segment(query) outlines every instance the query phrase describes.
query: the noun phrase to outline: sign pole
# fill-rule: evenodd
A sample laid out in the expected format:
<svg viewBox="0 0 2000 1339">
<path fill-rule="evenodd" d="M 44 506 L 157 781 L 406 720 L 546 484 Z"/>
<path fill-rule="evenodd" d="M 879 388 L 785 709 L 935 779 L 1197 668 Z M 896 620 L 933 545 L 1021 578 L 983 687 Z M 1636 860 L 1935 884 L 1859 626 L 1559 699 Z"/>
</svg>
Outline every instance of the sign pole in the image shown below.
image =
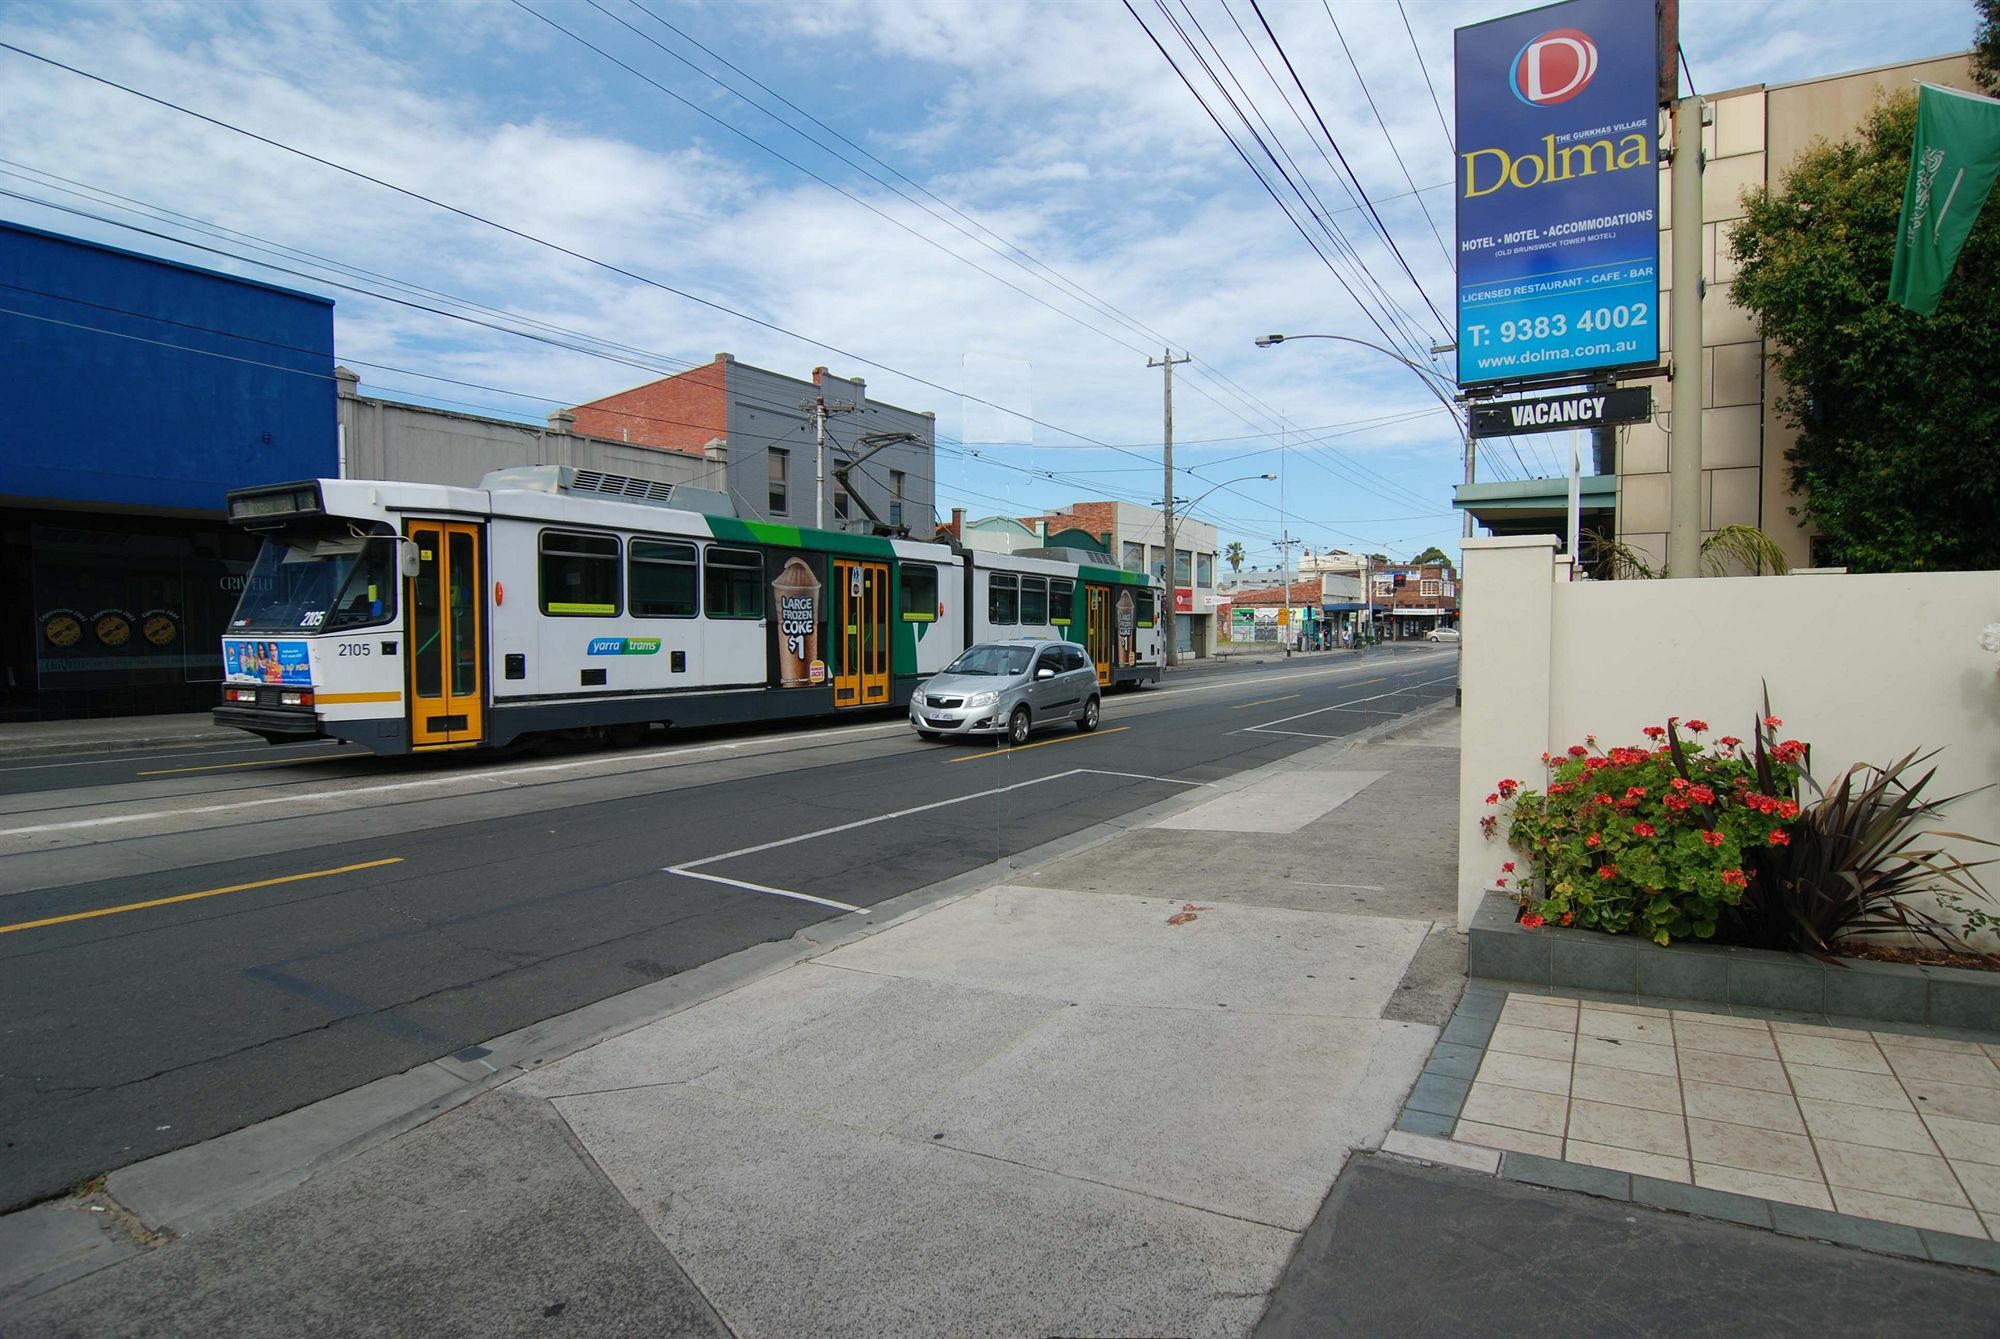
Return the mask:
<svg viewBox="0 0 2000 1339">
<path fill-rule="evenodd" d="M 1703 366 L 1702 356 L 1703 238 L 1702 125 L 1705 104 L 1699 96 L 1691 95 L 1677 103 L 1674 115 L 1674 156 L 1671 168 L 1673 286 L 1671 291 L 1672 431 L 1669 440 L 1670 512 L 1666 557 L 1669 576 L 1685 578 L 1700 577 Z"/>
<path fill-rule="evenodd" d="M 1571 559 L 1571 580 L 1576 579 L 1580 566 L 1580 519 L 1581 429 L 1572 429 L 1570 436 L 1570 459 L 1567 504 L 1567 552 Z"/>
</svg>

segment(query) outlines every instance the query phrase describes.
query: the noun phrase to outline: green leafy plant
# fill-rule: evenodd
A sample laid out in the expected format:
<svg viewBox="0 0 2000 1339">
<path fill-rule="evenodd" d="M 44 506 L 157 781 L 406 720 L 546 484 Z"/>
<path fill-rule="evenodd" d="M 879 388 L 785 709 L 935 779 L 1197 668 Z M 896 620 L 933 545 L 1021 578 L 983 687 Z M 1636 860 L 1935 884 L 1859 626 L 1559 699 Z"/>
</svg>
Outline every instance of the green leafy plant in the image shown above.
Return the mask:
<svg viewBox="0 0 2000 1339">
<path fill-rule="evenodd" d="M 1794 739 L 1766 746 L 1764 730 L 1775 731 L 1783 722 L 1767 716 L 1746 752 L 1742 740 L 1726 735 L 1706 745 L 1707 722 L 1674 720 L 1645 729 L 1650 744 L 1597 751 L 1595 736 L 1559 755 L 1544 755 L 1547 788 L 1539 793 L 1510 778 L 1501 782 L 1487 803 L 1512 809 L 1490 815 L 1481 823 L 1490 838 L 1507 819 L 1507 841 L 1531 863 L 1531 877 L 1510 890 L 1523 907 L 1522 923 L 1532 928 L 1548 921 L 1617 933 L 1640 934 L 1663 945 L 1676 938 L 1715 936 L 1724 912 L 1740 903 L 1750 882 L 1743 865 L 1751 852 L 1790 841 L 1785 825 L 1798 815 L 1797 780 L 1808 746 Z M 1515 865 L 1509 861 L 1498 885 L 1507 890 Z"/>
<path fill-rule="evenodd" d="M 1790 843 L 1752 852 L 1748 867 L 1753 877 L 1750 895 L 1725 912 L 1724 931 L 1730 941 L 1756 947 L 1828 954 L 1847 940 L 1898 934 L 1958 949 L 1971 934 L 2000 925 L 1992 914 L 1964 900 L 1991 901 L 1973 870 L 1993 860 L 1968 861 L 1940 842 L 1947 840 L 1985 846 L 1996 843 L 1928 827 L 1944 807 L 1972 791 L 1931 801 L 1923 796 L 1937 769 L 1918 771 L 1937 754 L 1913 752 L 1884 767 L 1858 763 L 1845 771 L 1824 791 L 1806 774 L 1806 785 L 1818 793 L 1789 827 Z M 1918 899 L 1929 893 L 1941 911 L 1959 918 L 1958 934 Z"/>
<path fill-rule="evenodd" d="M 1703 576 L 1786 574 L 1791 566 L 1781 546 L 1770 535 L 1755 526 L 1736 524 L 1725 526 L 1704 538 L 1699 548 Z M 1655 568 L 1641 551 L 1625 542 L 1586 530 L 1580 540 L 1583 561 L 1593 570 L 1614 580 L 1657 579 L 1672 575 L 1667 564 Z"/>
</svg>

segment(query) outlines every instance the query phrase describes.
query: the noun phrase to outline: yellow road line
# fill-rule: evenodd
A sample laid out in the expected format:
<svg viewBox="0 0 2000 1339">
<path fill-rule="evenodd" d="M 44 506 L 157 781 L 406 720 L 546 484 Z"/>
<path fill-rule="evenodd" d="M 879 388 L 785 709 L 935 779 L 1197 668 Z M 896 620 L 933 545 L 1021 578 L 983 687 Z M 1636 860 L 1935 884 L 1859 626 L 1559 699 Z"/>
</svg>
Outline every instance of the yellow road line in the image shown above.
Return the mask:
<svg viewBox="0 0 2000 1339">
<path fill-rule="evenodd" d="M 403 857 L 392 857 L 330 869 L 294 874 L 235 885 L 15 924 L 0 926 L 0 934 L 22 931 L 212 897 L 221 895 L 376 868 L 402 862 Z"/>
<path fill-rule="evenodd" d="M 1379 683 L 1387 681 L 1387 676 L 1377 676 L 1379 677 L 1361 681 L 1347 686 L 1352 687 L 1366 686 L 1372 684 Z"/>
<path fill-rule="evenodd" d="M 952 764 L 1003 756 L 1029 749 L 1068 742 L 1075 742 L 1085 739 L 1130 730 L 1129 725 L 1098 730 L 1089 734 L 1081 733 L 1067 737 L 1062 737 L 975 754 L 948 760 Z"/>
<path fill-rule="evenodd" d="M 1294 699 L 1300 696 L 1300 694 L 1290 694 L 1237 705 L 1231 709 L 1241 709 Z"/>
<path fill-rule="evenodd" d="M 136 772 L 136 776 L 144 777 L 222 770 L 285 765 L 302 761 L 313 761 L 323 756 L 353 758 L 371 756 L 363 753 L 348 754 L 304 755 L 288 758 L 256 760 L 226 764 L 217 764 Z"/>
</svg>

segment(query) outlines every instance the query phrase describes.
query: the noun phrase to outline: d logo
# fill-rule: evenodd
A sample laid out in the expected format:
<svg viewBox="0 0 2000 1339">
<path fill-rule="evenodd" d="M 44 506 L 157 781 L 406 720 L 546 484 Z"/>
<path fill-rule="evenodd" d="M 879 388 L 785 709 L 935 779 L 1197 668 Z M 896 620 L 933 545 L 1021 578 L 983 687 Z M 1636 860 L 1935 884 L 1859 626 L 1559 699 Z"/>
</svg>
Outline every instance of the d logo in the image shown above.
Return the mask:
<svg viewBox="0 0 2000 1339">
<path fill-rule="evenodd" d="M 1546 33 L 1527 43 L 1515 57 L 1510 74 L 1510 83 L 1515 96 L 1529 105 L 1552 106 L 1564 102 L 1580 94 L 1592 80 L 1598 67 L 1598 51 L 1591 37 L 1578 30 L 1558 29 Z"/>
</svg>

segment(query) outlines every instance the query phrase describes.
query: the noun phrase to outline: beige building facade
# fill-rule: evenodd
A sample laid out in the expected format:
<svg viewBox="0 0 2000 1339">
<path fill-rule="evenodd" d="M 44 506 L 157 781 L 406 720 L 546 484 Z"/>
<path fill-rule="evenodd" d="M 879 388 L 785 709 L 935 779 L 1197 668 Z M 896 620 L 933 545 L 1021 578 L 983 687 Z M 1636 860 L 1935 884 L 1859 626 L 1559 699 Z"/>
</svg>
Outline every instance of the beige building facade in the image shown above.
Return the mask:
<svg viewBox="0 0 2000 1339">
<path fill-rule="evenodd" d="M 1703 224 L 1703 389 L 1701 510 L 1704 537 L 1727 525 L 1756 525 L 1777 540 L 1793 566 L 1813 566 L 1812 533 L 1794 514 L 1786 454 L 1797 434 L 1772 408 L 1781 388 L 1769 366 L 1766 348 L 1754 318 L 1732 300 L 1738 264 L 1728 240 L 1729 229 L 1744 215 L 1743 192 L 1766 184 L 1775 189 L 1796 157 L 1820 138 L 1839 141 L 1855 133 L 1879 98 L 1919 80 L 1970 89 L 1969 60 L 1963 54 L 1787 84 L 1736 89 L 1711 96 L 1712 122 L 1704 127 Z M 1654 380 L 1655 421 L 1621 430 L 1616 459 L 1616 522 L 1618 537 L 1656 567 L 1664 564 L 1670 515 L 1668 463 L 1673 441 L 1669 382 Z M 1670 361 L 1673 231 L 1662 227 L 1662 362 Z M 1670 176 L 1664 167 L 1660 174 L 1660 219 L 1672 220 Z"/>
</svg>

